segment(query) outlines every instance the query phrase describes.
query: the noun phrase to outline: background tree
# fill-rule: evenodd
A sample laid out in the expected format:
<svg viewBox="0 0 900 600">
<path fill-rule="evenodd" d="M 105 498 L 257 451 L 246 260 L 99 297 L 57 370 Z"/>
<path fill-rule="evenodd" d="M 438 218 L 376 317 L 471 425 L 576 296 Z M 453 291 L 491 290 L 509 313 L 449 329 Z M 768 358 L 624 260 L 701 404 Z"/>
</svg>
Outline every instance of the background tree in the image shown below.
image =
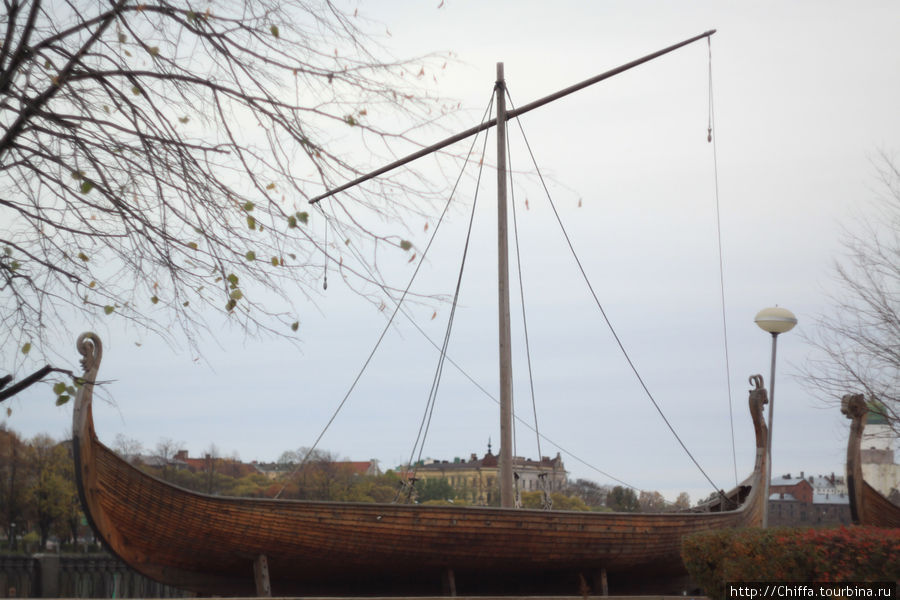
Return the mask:
<svg viewBox="0 0 900 600">
<path fill-rule="evenodd" d="M 325 0 L 224 0 L 197 4 L 174 0 L 70 0 L 48 4 L 35 0 L 8 0 L 3 7 L 4 38 L 0 44 L 0 245 L 0 336 L 8 365 L 11 351 L 47 353 L 47 340 L 71 335 L 65 323 L 76 316 L 80 323 L 110 318 L 130 322 L 172 340 L 177 335 L 196 349 L 211 310 L 226 314 L 245 331 L 292 336 L 300 325 L 293 299 L 306 297 L 321 281 L 326 253 L 347 282 L 366 294 L 373 276 L 350 257 L 372 262 L 376 248 L 392 248 L 406 260 L 411 247 L 396 230 L 404 218 L 427 210 L 428 194 L 404 195 L 411 180 L 392 176 L 310 208 L 305 200 L 335 183 L 344 182 L 359 169 L 345 158 L 349 143 L 364 145 L 367 160 L 376 161 L 410 143 L 411 122 L 433 121 L 441 108 L 420 93 L 431 63 L 397 63 L 358 27 L 360 20 Z M 344 244 L 325 245 L 328 232 Z"/>
<path fill-rule="evenodd" d="M 606 506 L 606 499 L 610 490 L 608 486 L 601 486 L 595 482 L 585 479 L 579 479 L 569 483 L 566 489 L 566 493 L 570 496 L 578 497 L 588 506 L 593 508 Z"/>
<path fill-rule="evenodd" d="M 802 368 L 805 381 L 822 394 L 825 402 L 838 402 L 845 393 L 863 393 L 880 406 L 876 409 L 884 415 L 896 434 L 900 435 L 900 172 L 896 162 L 883 153 L 876 164 L 882 188 L 876 199 L 874 215 L 859 221 L 857 229 L 847 233 L 844 242 L 845 256 L 835 264 L 835 275 L 842 293 L 831 296 L 832 310 L 817 319 L 815 328 L 805 336 L 817 351 Z"/>
<path fill-rule="evenodd" d="M 665 498 L 657 491 L 649 492 L 645 491 L 641 491 L 638 500 L 641 512 L 662 512 L 667 508 Z"/>
<path fill-rule="evenodd" d="M 116 435 L 113 446 L 114 451 L 125 460 L 131 463 L 140 457 L 143 451 L 143 446 L 141 442 L 135 438 L 130 438 L 120 433 Z"/>
<path fill-rule="evenodd" d="M 24 517 L 27 504 L 27 447 L 15 432 L 7 429 L 5 423 L 0 423 L 0 520 L 0 525 L 5 530 L 9 548 L 16 549 L 17 545 L 16 536 L 25 534 Z"/>
<path fill-rule="evenodd" d="M 607 496 L 606 502 L 608 507 L 617 512 L 638 512 L 640 509 L 640 504 L 637 495 L 633 489 L 620 486 L 614 486 Z"/>
<path fill-rule="evenodd" d="M 71 516 L 72 500 L 76 493 L 73 478 L 68 474 L 72 469 L 72 463 L 66 444 L 58 443 L 47 435 L 37 435 L 29 444 L 30 456 L 28 462 L 30 477 L 28 513 L 31 519 L 37 526 L 40 537 L 40 549 L 45 548 L 51 531 L 62 526 L 65 530 L 65 519 Z"/>
<path fill-rule="evenodd" d="M 177 452 L 185 446 L 184 442 L 177 442 L 169 438 L 165 437 L 160 439 L 155 448 L 153 458 L 160 471 L 160 477 L 167 481 L 173 481 L 176 469 L 171 465 Z"/>
<path fill-rule="evenodd" d="M 450 482 L 445 478 L 430 478 L 417 480 L 414 485 L 416 489 L 416 497 L 419 503 L 431 503 L 446 504 L 456 498 L 457 494 Z"/>
</svg>

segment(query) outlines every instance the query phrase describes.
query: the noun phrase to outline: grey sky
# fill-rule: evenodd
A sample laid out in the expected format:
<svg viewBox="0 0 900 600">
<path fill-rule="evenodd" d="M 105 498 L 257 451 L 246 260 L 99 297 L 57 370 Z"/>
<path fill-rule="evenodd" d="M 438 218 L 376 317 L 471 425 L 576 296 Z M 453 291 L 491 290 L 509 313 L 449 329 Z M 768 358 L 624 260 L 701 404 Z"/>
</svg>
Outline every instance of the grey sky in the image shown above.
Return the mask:
<svg viewBox="0 0 900 600">
<path fill-rule="evenodd" d="M 847 420 L 807 393 L 791 375 L 809 352 L 797 331 L 813 326 L 814 316 L 827 310 L 831 263 L 840 255 L 840 231 L 879 191 L 872 162 L 880 149 L 896 153 L 900 136 L 900 6 L 895 2 L 446 2 L 360 2 L 360 11 L 387 25 L 384 41 L 398 57 L 453 50 L 457 58 L 438 74 L 439 93 L 462 101 L 461 129 L 474 124 L 490 97 L 496 61 L 504 61 L 509 91 L 518 105 L 714 27 L 712 58 L 728 330 L 738 477 L 743 478 L 752 466 L 752 430 L 747 413 L 747 375 L 768 372 L 770 341 L 752 322 L 757 310 L 777 303 L 794 311 L 801 325 L 780 339 L 773 472 L 841 472 Z M 616 329 L 667 415 L 719 488 L 734 485 L 719 296 L 713 145 L 707 143 L 708 46 L 701 42 L 523 117 L 523 125 L 577 250 Z M 183 441 L 194 456 L 213 443 L 226 454 L 237 452 L 244 459 L 274 460 L 283 450 L 310 445 L 349 386 L 385 323 L 378 310 L 344 290 L 334 275 L 328 290 L 301 318 L 302 349 L 280 342 L 248 340 L 226 329 L 198 363 L 138 331 L 97 329 L 107 346 L 100 377 L 115 379 L 108 392 L 117 405 L 96 410 L 98 434 L 109 444 L 119 432 L 152 448 L 161 436 Z M 670 499 L 685 489 L 694 500 L 710 491 L 638 387 L 584 289 L 533 176 L 525 178 L 517 193 L 538 407 L 541 431 L 585 461 L 642 489 L 659 489 Z M 437 356 L 410 326 L 399 324 L 320 446 L 355 460 L 378 458 L 388 468 L 406 459 L 411 452 Z M 487 171 L 468 275 L 449 353 L 491 393 L 497 389 L 492 217 L 493 171 Z M 496 405 L 448 366 L 424 455 L 447 459 L 484 451 L 489 437 L 497 447 Z M 42 432 L 64 436 L 72 407 L 53 408 L 49 390 L 40 389 L 13 401 L 8 426 L 27 436 Z M 465 209 L 460 207 L 437 243 L 422 290 L 449 294 L 464 233 Z M 516 351 L 517 412 L 532 421 L 522 353 Z M 449 307 L 414 309 L 431 336 L 439 340 Z M 611 484 L 610 480 L 564 454 L 571 475 Z M 517 453 L 536 456 L 534 434 L 518 429 Z M 513 142 L 513 167 L 531 170 L 520 142 Z M 388 268 L 398 286 L 412 273 L 411 264 Z M 421 224 L 409 223 L 418 249 L 425 244 Z M 365 148 L 358 147 L 359 164 L 369 161 Z M 558 449 L 543 441 L 543 455 Z M 514 307 L 514 330 L 522 320 Z"/>
</svg>

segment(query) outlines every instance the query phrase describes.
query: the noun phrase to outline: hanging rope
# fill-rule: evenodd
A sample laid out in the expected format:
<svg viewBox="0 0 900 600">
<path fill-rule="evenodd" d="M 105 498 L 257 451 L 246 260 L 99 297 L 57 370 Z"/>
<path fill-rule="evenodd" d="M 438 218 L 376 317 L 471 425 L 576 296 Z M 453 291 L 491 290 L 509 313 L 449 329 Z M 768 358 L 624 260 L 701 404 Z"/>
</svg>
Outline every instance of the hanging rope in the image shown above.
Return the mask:
<svg viewBox="0 0 900 600">
<path fill-rule="evenodd" d="M 708 45 L 709 67 L 709 78 L 708 87 L 709 91 L 708 142 L 712 142 L 715 190 L 716 217 L 718 248 L 720 291 L 724 350 L 727 390 L 731 436 L 735 486 L 738 486 L 738 474 L 736 460 L 736 452 L 733 409 L 733 402 L 731 389 L 729 349 L 726 313 L 723 251 L 720 209 L 720 200 L 717 161 L 716 141 L 713 132 L 715 121 L 714 114 L 711 39 L 707 37 Z"/>
<path fill-rule="evenodd" d="M 341 401 L 311 447 L 297 466 L 286 480 L 274 498 L 279 498 L 286 487 L 288 482 L 306 463 L 346 403 L 377 351 L 394 321 L 419 272 L 434 241 L 448 211 L 455 192 L 461 180 L 464 170 L 475 144 L 474 139 L 466 160 L 435 227 L 410 279 L 373 348 Z"/>
<path fill-rule="evenodd" d="M 714 490 L 720 491 L 687 447 L 670 422 L 655 399 L 636 367 L 606 313 L 596 293 L 576 252 L 559 214 L 527 138 L 521 121 L 517 116 L 516 120 L 538 176 L 563 235 L 579 270 L 608 328 L 641 387 L 679 444 L 687 455 Z M 510 105 L 515 111 L 515 107 L 510 97 Z"/>
<path fill-rule="evenodd" d="M 519 288 L 527 366 L 529 385 L 533 414 L 538 460 L 543 460 L 543 454 L 541 446 L 541 437 L 539 429 L 533 371 L 524 288 L 524 284 L 518 227 L 518 222 L 515 198 L 515 188 L 512 176 L 514 170 L 512 164 L 512 156 L 509 136 L 507 136 L 507 159 L 509 167 L 510 186 L 510 202 L 512 207 L 514 240 L 517 274 Z M 543 508 L 549 510 L 552 506 L 552 501 L 544 485 L 546 481 L 543 473 L 540 479 L 544 493 Z M 506 93 L 509 98 L 508 87 Z"/>
<path fill-rule="evenodd" d="M 638 492 L 643 490 L 603 470 L 581 457 L 544 434 L 539 432 L 536 427 L 518 415 L 514 414 L 514 418 L 519 424 L 535 433 L 539 439 L 556 448 L 559 452 L 604 478 Z M 349 250 L 358 260 L 374 283 L 380 287 L 382 291 L 395 306 L 399 305 L 398 301 L 393 295 L 391 291 L 368 266 L 359 254 L 355 246 L 348 246 Z M 453 366 L 473 385 L 487 398 L 499 405 L 500 401 L 447 353 L 444 358 Z M 441 348 L 416 321 L 404 303 L 401 308 L 401 313 L 407 320 L 434 348 L 440 352 Z M 408 486 L 407 482 L 401 480 L 400 485 L 401 489 L 395 501 L 403 495 Z M 332 226 L 347 237 L 341 226 L 340 221 L 332 220 Z M 452 196 L 460 182 L 458 178 Z M 323 207 L 323 203 L 316 203 L 316 207 Z M 489 105 L 487 113 L 491 110 Z"/>
<path fill-rule="evenodd" d="M 481 179 L 483 172 L 488 136 L 485 134 L 482 156 L 480 161 L 474 197 L 468 225 L 462 258 L 442 346 L 440 350 L 439 358 L 425 410 L 413 450 L 410 456 L 409 464 L 413 467 L 412 475 L 414 479 L 423 454 L 425 442 L 430 426 L 445 363 L 453 324 L 455 317 L 464 272 L 470 244 Z M 493 102 L 493 98 L 488 107 L 486 114 L 490 112 Z M 416 453 L 418 447 L 418 453 L 414 462 L 413 457 Z"/>
</svg>

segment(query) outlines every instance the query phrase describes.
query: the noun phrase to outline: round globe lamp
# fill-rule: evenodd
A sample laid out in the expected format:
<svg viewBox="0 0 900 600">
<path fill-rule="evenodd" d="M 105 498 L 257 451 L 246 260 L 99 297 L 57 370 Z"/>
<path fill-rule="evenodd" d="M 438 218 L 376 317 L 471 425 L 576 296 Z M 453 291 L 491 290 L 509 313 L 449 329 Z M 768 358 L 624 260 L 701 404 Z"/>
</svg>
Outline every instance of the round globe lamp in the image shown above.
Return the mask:
<svg viewBox="0 0 900 600">
<path fill-rule="evenodd" d="M 758 312 L 754 320 L 757 325 L 762 329 L 774 335 L 790 331 L 798 322 L 794 314 L 790 311 L 784 308 L 776 306 L 764 309 Z"/>
<path fill-rule="evenodd" d="M 796 316 L 790 311 L 784 308 L 776 306 L 774 307 L 766 308 L 758 312 L 754 320 L 759 327 L 772 335 L 771 370 L 770 368 L 769 392 L 768 430 L 767 449 L 767 466 L 764 485 L 764 505 L 762 523 L 763 528 L 768 527 L 768 514 L 769 492 L 771 478 L 772 464 L 773 413 L 775 389 L 775 373 L 777 342 L 778 335 L 789 331 L 798 323 Z"/>
</svg>

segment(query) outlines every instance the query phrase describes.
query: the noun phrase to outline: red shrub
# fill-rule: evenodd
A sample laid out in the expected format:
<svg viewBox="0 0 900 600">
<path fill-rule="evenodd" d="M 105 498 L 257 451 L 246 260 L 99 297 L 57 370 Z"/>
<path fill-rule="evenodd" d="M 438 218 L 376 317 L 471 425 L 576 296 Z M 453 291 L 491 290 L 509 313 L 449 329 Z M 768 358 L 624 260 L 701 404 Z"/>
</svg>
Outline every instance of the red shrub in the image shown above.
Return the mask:
<svg viewBox="0 0 900 600">
<path fill-rule="evenodd" d="M 883 529 L 871 527 L 841 527 L 834 529 L 786 528 L 723 530 L 695 534 L 684 538 L 682 557 L 692 579 L 712 598 L 718 600 L 725 597 L 725 584 L 732 582 L 854 582 L 900 581 L 900 529 Z"/>
</svg>

